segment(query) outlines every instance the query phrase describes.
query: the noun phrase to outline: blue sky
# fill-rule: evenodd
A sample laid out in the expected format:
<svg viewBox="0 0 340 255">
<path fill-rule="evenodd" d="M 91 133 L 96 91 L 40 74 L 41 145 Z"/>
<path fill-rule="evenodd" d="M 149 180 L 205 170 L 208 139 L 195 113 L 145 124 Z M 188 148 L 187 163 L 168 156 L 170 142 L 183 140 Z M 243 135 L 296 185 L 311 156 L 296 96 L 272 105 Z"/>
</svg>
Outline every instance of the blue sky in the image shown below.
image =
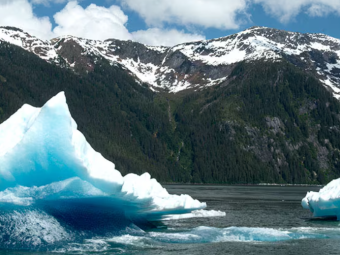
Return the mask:
<svg viewBox="0 0 340 255">
<path fill-rule="evenodd" d="M 191 0 L 81 0 L 77 1 L 59 0 L 0 0 L 0 25 L 7 25 L 19 27 L 33 35 L 45 39 L 50 39 L 54 37 L 70 34 L 86 38 L 103 40 L 110 38 L 139 41 L 151 45 L 173 45 L 183 42 L 220 37 L 232 34 L 252 26 L 266 26 L 296 32 L 323 33 L 340 39 L 340 0 Z"/>
</svg>

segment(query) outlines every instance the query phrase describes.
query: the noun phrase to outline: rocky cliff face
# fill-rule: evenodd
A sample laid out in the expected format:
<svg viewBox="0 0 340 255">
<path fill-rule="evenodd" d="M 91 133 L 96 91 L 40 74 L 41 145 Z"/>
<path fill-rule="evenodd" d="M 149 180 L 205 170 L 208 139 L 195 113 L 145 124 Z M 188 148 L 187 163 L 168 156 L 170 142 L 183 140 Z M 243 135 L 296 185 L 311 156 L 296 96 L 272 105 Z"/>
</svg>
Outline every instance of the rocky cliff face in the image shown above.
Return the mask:
<svg viewBox="0 0 340 255">
<path fill-rule="evenodd" d="M 103 58 L 107 60 L 113 65 L 120 65 L 124 68 L 140 82 L 147 83 L 152 90 L 158 91 L 177 92 L 190 89 L 197 90 L 210 86 L 227 83 L 231 72 L 237 63 L 243 61 L 249 62 L 263 60 L 276 62 L 286 60 L 303 70 L 314 75 L 331 91 L 336 98 L 340 98 L 340 40 L 321 34 L 302 34 L 261 27 L 254 27 L 233 35 L 216 39 L 182 44 L 172 47 L 153 47 L 130 41 L 123 41 L 112 39 L 101 41 L 90 40 L 69 36 L 60 37 L 47 41 L 43 41 L 18 29 L 9 27 L 1 27 L 0 32 L 0 41 L 5 41 L 19 46 L 37 55 L 48 62 L 72 69 L 77 72 L 84 71 L 90 72 L 95 66 L 98 60 Z"/>
</svg>

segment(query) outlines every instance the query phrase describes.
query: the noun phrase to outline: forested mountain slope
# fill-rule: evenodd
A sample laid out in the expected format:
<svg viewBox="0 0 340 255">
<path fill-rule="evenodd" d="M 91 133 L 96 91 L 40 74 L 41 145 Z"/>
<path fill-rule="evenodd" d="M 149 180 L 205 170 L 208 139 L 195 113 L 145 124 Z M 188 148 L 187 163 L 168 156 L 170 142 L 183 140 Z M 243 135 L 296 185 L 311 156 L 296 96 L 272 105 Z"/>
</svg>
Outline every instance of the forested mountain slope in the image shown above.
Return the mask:
<svg viewBox="0 0 340 255">
<path fill-rule="evenodd" d="M 194 182 L 219 180 L 223 182 L 249 183 L 256 182 L 322 183 L 339 175 L 340 104 L 315 78 L 306 74 L 287 62 L 275 63 L 258 62 L 260 63 L 239 63 L 230 75 L 234 78 L 227 86 L 221 86 L 186 96 L 178 107 L 175 116 L 180 134 L 185 134 L 183 139 L 188 146 L 188 162 Z"/>
<path fill-rule="evenodd" d="M 3 41 L 0 45 L 0 123 L 5 120 L 25 103 L 40 106 L 59 91 L 65 91 L 71 113 L 89 142 L 94 148 L 116 164 L 117 168 L 125 174 L 130 172 L 141 173 L 146 171 L 161 181 L 172 182 L 217 183 L 258 183 L 265 182 L 288 183 L 324 183 L 340 175 L 340 127 L 340 105 L 333 92 L 328 91 L 313 72 L 309 72 L 285 59 L 278 61 L 268 61 L 261 59 L 250 61 L 241 61 L 230 66 L 228 77 L 224 82 L 198 91 L 186 90 L 175 94 L 164 92 L 155 93 L 150 90 L 148 84 L 142 84 L 120 64 L 114 65 L 104 57 L 95 57 L 91 70 L 62 68 L 59 63 L 49 63 L 32 53 Z"/>
<path fill-rule="evenodd" d="M 172 176 L 168 175 L 171 167 L 167 167 L 166 150 L 161 141 L 154 137 L 156 130 L 165 137 L 162 139 L 170 141 L 169 146 L 175 143 L 174 137 L 167 137 L 171 130 L 171 126 L 168 122 L 167 112 L 159 107 L 155 100 L 156 95 L 148 89 L 139 85 L 124 71 L 117 67 L 113 68 L 104 60 L 94 71 L 87 75 L 76 75 L 72 71 L 49 64 L 31 53 L 25 51 L 18 47 L 2 43 L 0 47 L 0 116 L 1 122 L 9 117 L 25 103 L 40 107 L 50 98 L 61 91 L 65 91 L 70 110 L 80 129 L 94 148 L 116 163 L 118 169 L 124 173 L 135 172 L 141 173 L 148 171 L 155 177 L 165 180 L 170 180 Z"/>
</svg>

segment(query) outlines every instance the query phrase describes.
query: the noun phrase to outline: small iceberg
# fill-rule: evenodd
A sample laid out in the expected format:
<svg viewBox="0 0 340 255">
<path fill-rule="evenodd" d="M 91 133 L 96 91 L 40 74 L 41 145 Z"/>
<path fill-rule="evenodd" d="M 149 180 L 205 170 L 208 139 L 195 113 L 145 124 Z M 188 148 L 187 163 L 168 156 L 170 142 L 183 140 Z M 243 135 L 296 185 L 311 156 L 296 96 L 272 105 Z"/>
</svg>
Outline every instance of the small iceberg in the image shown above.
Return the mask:
<svg viewBox="0 0 340 255">
<path fill-rule="evenodd" d="M 306 196 L 303 198 L 301 203 L 303 208 L 308 209 L 312 212 L 314 217 L 331 218 L 335 218 L 340 221 L 340 178 L 332 181 L 324 187 L 318 192 L 308 192 Z"/>
</svg>

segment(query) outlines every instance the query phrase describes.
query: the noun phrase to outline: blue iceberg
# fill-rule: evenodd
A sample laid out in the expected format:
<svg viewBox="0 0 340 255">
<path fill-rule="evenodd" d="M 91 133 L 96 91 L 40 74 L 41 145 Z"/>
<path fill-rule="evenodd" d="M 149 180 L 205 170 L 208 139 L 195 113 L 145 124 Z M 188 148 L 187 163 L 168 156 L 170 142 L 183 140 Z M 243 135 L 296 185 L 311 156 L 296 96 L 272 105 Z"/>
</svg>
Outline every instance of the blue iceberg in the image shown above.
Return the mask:
<svg viewBox="0 0 340 255">
<path fill-rule="evenodd" d="M 107 160 L 90 146 L 81 132 L 77 131 L 77 125 L 71 116 L 66 101 L 65 94 L 61 92 L 50 100 L 41 108 L 36 108 L 26 104 L 0 126 L 0 248 L 17 246 L 21 248 L 29 248 L 33 246 L 42 247 L 80 238 L 92 237 L 96 235 L 106 235 L 127 230 L 140 231 L 140 227 L 145 227 L 151 222 L 160 220 L 174 214 L 187 214 L 193 211 L 205 208 L 206 204 L 194 199 L 187 195 L 171 195 L 154 179 L 147 173 L 142 175 L 130 174 L 122 176 L 113 163 Z"/>
<path fill-rule="evenodd" d="M 301 204 L 302 204 L 303 208 L 308 209 L 312 212 L 314 217 L 334 218 L 335 219 L 340 220 L 340 178 L 332 181 L 324 187 L 318 192 L 308 192 L 302 200 Z"/>
</svg>

